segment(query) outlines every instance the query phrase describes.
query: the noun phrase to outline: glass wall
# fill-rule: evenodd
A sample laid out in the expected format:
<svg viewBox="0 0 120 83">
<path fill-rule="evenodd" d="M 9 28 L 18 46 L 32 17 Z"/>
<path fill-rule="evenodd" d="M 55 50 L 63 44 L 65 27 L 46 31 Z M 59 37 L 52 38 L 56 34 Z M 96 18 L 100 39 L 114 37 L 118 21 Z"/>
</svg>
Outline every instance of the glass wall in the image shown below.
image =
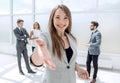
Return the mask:
<svg viewBox="0 0 120 83">
<path fill-rule="evenodd" d="M 40 26 L 41 26 L 41 30 L 45 32 L 46 31 L 48 31 L 48 26 L 49 14 L 39 14 L 41 15 L 36 15 L 35 17 L 35 21 L 39 22 Z"/>
<path fill-rule="evenodd" d="M 64 4 L 68 6 L 72 13 L 72 20 L 73 24 L 72 33 L 77 37 L 78 41 L 78 48 L 82 51 L 86 51 L 87 49 L 84 45 L 88 42 L 91 32 L 89 28 L 90 24 L 90 21 L 94 20 L 98 21 L 100 25 L 98 28 L 101 31 L 102 35 L 102 47 L 101 45 L 102 52 L 116 53 L 120 53 L 120 49 L 119 45 L 120 39 L 119 35 L 120 35 L 120 12 L 120 0 L 1 0 L 0 3 L 0 30 L 0 41 L 1 45 L 3 43 L 15 44 L 15 38 L 13 33 L 13 29 L 17 26 L 16 23 L 17 19 L 21 18 L 22 19 L 24 20 L 24 26 L 30 34 L 30 32 L 34 21 L 35 22 L 36 21 L 40 23 L 41 28 L 43 32 L 46 31 L 48 31 L 48 22 L 51 10 L 52 10 L 52 8 L 59 4 Z"/>
<path fill-rule="evenodd" d="M 10 0 L 0 0 L 0 15 L 6 15 L 10 14 Z"/>
<path fill-rule="evenodd" d="M 32 0 L 13 0 L 13 14 L 25 14 L 32 13 Z"/>
<path fill-rule="evenodd" d="M 104 11 L 120 11 L 120 0 L 99 0 L 99 4 L 98 2 L 99 6 L 98 5 L 99 9 L 99 10 Z"/>
<path fill-rule="evenodd" d="M 119 34 L 120 36 L 120 22 L 119 24 L 120 20 L 120 13 L 101 13 L 97 16 L 99 16 L 100 27 L 99 27 L 102 33 L 102 39 L 103 37 L 102 46 L 102 51 L 107 52 L 105 51 L 110 52 L 119 52 L 120 54 L 120 47 L 119 46 L 120 38 Z"/>
<path fill-rule="evenodd" d="M 11 26 L 11 22 L 10 18 L 11 20 L 10 15 L 10 0 L 1 0 L 0 3 L 0 44 L 1 42 L 4 43 L 9 43 L 10 41 L 11 35 L 10 37 Z"/>
<path fill-rule="evenodd" d="M 10 37 L 11 25 L 10 16 L 0 16 L 0 42 L 7 43 L 11 42 L 10 41 L 11 35 Z"/>
<path fill-rule="evenodd" d="M 63 0 L 63 3 L 69 7 L 72 12 L 75 11 L 73 12 L 77 11 L 75 12 L 84 11 L 95 11 L 96 9 L 97 2 L 96 4 L 96 1 L 98 0 Z"/>
<path fill-rule="evenodd" d="M 52 7 L 54 7 L 62 2 L 59 0 L 35 0 L 35 12 L 38 13 L 48 13 L 52 11 L 50 10 L 54 8 Z"/>
</svg>

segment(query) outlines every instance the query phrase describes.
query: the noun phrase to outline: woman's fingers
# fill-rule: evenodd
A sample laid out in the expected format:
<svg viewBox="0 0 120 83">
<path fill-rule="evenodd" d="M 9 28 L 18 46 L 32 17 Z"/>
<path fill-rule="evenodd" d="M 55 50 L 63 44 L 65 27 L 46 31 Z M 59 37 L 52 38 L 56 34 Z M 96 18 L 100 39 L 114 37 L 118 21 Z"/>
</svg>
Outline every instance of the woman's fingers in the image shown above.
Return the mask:
<svg viewBox="0 0 120 83">
<path fill-rule="evenodd" d="M 85 70 L 81 70 L 78 74 L 80 78 L 84 79 L 89 80 L 89 75 L 87 71 Z"/>
<path fill-rule="evenodd" d="M 89 75 L 87 71 L 86 72 L 86 78 L 89 79 Z"/>
<path fill-rule="evenodd" d="M 36 39 L 36 41 L 38 48 L 38 54 L 41 55 L 41 59 L 42 58 L 44 63 L 53 70 L 57 69 L 56 68 L 56 65 L 53 63 L 49 52 L 44 41 L 40 39 Z"/>
<path fill-rule="evenodd" d="M 89 79 L 89 75 L 87 71 L 85 69 L 84 73 L 85 79 Z"/>
<path fill-rule="evenodd" d="M 40 39 L 36 39 L 36 43 L 41 46 L 43 43 L 44 42 Z"/>
</svg>

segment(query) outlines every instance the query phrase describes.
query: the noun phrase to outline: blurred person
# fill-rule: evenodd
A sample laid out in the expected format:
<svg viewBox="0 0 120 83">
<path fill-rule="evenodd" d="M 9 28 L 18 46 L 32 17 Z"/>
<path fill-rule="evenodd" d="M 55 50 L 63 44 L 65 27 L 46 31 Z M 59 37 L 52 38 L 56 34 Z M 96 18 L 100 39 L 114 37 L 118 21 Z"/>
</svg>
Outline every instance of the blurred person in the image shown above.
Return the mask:
<svg viewBox="0 0 120 83">
<path fill-rule="evenodd" d="M 31 40 L 32 48 L 32 54 L 34 52 L 36 45 L 36 44 L 35 40 L 39 38 L 42 31 L 39 23 L 38 22 L 34 22 L 32 32 L 31 30 L 29 39 Z M 35 69 L 38 69 L 36 65 L 34 64 L 32 65 L 36 66 Z M 41 66 L 43 66 L 44 67 L 42 63 Z M 40 66 L 41 65 L 37 66 L 40 67 Z M 31 63 L 31 58 L 30 61 Z"/>
<path fill-rule="evenodd" d="M 32 51 L 33 53 L 36 45 L 35 40 L 39 38 L 40 37 L 41 29 L 40 24 L 37 22 L 36 21 L 33 25 L 33 28 L 31 32 L 30 33 L 30 40 L 32 40 L 32 44 L 31 42 L 32 46 Z"/>
<path fill-rule="evenodd" d="M 91 82 L 89 83 L 95 83 L 96 81 L 98 69 L 98 58 L 100 54 L 100 50 L 101 40 L 101 33 L 97 30 L 99 29 L 97 29 L 99 25 L 98 22 L 94 21 L 92 21 L 90 26 L 90 30 L 92 31 L 91 37 L 88 44 L 87 43 L 88 51 L 87 59 L 86 63 L 87 67 L 87 71 L 88 71 L 90 77 L 91 65 L 91 61 L 93 61 L 93 65 L 94 69 L 93 78 Z"/>
<path fill-rule="evenodd" d="M 17 20 L 17 24 L 18 26 L 14 29 L 14 33 L 16 37 L 17 42 L 16 45 L 17 54 L 18 66 L 20 74 L 24 75 L 24 71 L 23 73 L 21 65 L 21 60 L 22 54 L 25 62 L 25 63 L 28 73 L 36 73 L 33 71 L 32 70 L 30 67 L 28 58 L 28 54 L 27 47 L 26 48 L 27 42 L 28 44 L 27 38 L 29 38 L 29 34 L 27 32 L 25 28 L 23 28 L 23 23 L 25 22 L 21 19 L 19 19 Z"/>
</svg>

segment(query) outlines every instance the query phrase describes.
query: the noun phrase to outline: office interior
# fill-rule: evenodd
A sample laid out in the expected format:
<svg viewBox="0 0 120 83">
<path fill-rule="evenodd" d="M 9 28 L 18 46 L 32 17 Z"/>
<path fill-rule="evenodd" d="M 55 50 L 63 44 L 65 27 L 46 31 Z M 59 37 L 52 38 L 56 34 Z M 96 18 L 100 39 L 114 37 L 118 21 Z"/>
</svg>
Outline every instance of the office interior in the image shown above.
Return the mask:
<svg viewBox="0 0 120 83">
<path fill-rule="evenodd" d="M 0 74 L 1 72 L 0 78 L 1 82 L 6 83 L 40 83 L 39 75 L 40 76 L 42 75 L 41 72 L 42 69 L 44 72 L 44 68 L 39 68 L 40 70 L 38 74 L 34 75 L 33 74 L 33 78 L 29 76 L 31 75 L 25 76 L 21 76 L 17 72 L 16 48 L 15 46 L 16 44 L 16 39 L 13 32 L 13 29 L 15 29 L 17 25 L 17 19 L 23 19 L 24 21 L 24 26 L 28 32 L 29 34 L 32 29 L 33 23 L 38 21 L 40 25 L 43 32 L 49 31 L 48 30 L 48 22 L 51 11 L 56 5 L 61 4 L 65 4 L 70 9 L 72 16 L 72 32 L 76 37 L 77 38 L 78 54 L 77 60 L 80 65 L 84 68 L 86 67 L 87 47 L 85 46 L 88 42 L 90 37 L 91 32 L 90 29 L 90 22 L 93 21 L 97 21 L 99 24 L 98 30 L 101 32 L 102 36 L 101 50 L 101 54 L 99 56 L 99 67 L 100 71 L 98 77 L 99 75 L 99 79 L 98 83 L 112 83 L 115 81 L 114 78 L 117 79 L 116 83 L 119 83 L 120 80 L 115 78 L 120 78 L 120 43 L 120 0 L 1 0 L 0 3 L 0 54 L 1 58 L 0 63 Z M 31 42 L 29 39 L 29 44 L 27 45 L 28 51 L 29 57 L 32 53 L 31 48 Z M 80 79 L 76 79 L 79 80 L 76 82 L 81 83 L 87 83 L 87 82 Z M 12 75 L 14 74 L 10 72 L 13 72 L 12 68 L 16 71 L 16 75 Z M 15 80 L 14 77 L 20 76 L 20 78 L 20 79 Z M 12 69 L 11 70 L 7 69 L 6 71 L 7 65 L 10 65 L 7 67 Z M 7 78 L 7 77 L 11 77 L 12 78 Z M 4 69 L 5 71 L 6 73 L 4 73 Z M 5 74 L 8 73 L 8 72 L 9 71 L 9 74 Z M 36 76 L 36 78 L 34 78 L 34 76 Z M 104 79 L 104 80 L 101 79 L 105 78 Z"/>
</svg>

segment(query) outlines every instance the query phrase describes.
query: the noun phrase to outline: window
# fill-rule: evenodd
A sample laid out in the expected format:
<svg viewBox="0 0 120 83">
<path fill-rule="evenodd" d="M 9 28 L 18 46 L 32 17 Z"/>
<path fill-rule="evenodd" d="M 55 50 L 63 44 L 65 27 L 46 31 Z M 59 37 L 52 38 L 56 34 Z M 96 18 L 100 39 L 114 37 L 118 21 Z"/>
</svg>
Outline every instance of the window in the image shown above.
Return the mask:
<svg viewBox="0 0 120 83">
<path fill-rule="evenodd" d="M 96 10 L 96 0 L 63 0 L 63 3 L 69 7 L 71 11 L 76 11 L 74 12 L 79 11 L 91 11 Z"/>
<path fill-rule="evenodd" d="M 120 35 L 119 37 L 120 33 L 120 22 L 119 24 L 120 20 L 120 13 L 101 13 L 98 15 L 99 19 L 99 25 L 100 23 L 99 29 L 101 30 L 102 34 L 102 41 L 103 39 L 102 44 L 102 50 L 105 52 L 112 52 L 119 53 L 120 51 L 119 43 L 120 41 Z"/>
<path fill-rule="evenodd" d="M 13 14 L 21 14 L 32 13 L 32 0 L 13 0 Z"/>
<path fill-rule="evenodd" d="M 99 9 L 102 10 L 111 10 L 120 11 L 120 0 L 99 0 Z"/>
<path fill-rule="evenodd" d="M 10 16 L 0 16 L 0 42 L 9 43 L 10 43 L 10 37 L 11 25 Z"/>
<path fill-rule="evenodd" d="M 0 15 L 10 14 L 10 0 L 0 0 Z"/>
<path fill-rule="evenodd" d="M 51 11 L 53 8 L 54 7 L 58 4 L 62 3 L 61 2 L 60 0 L 36 0 L 35 5 L 35 7 L 36 11 L 35 9 L 36 13 L 47 13 L 51 12 Z"/>
<path fill-rule="evenodd" d="M 36 15 L 35 20 L 35 21 L 39 22 L 40 26 L 41 26 L 41 30 L 46 32 L 47 30 L 48 32 L 48 27 L 49 15 L 47 14 L 42 15 L 40 14 L 41 15 Z"/>
</svg>

